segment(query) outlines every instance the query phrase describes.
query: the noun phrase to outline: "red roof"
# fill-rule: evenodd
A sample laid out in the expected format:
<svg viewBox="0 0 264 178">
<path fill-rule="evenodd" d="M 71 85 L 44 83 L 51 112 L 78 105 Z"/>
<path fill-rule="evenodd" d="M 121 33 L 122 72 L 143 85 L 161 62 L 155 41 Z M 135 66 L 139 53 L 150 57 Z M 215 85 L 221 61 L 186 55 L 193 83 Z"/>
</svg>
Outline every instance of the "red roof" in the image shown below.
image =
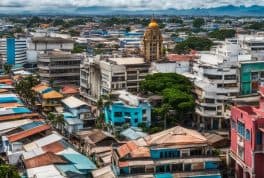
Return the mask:
<svg viewBox="0 0 264 178">
<path fill-rule="evenodd" d="M 135 144 L 135 142 L 131 141 L 130 141 L 125 144 L 121 146 L 117 149 L 117 151 L 120 157 L 121 158 L 129 154 L 130 154 L 130 156 L 135 158 L 136 157 L 150 157 L 150 153 L 148 148 L 146 147 L 141 147 Z"/>
<path fill-rule="evenodd" d="M 10 135 L 7 137 L 10 142 L 14 142 L 25 138 L 36 134 L 50 129 L 50 126 L 45 124 L 46 125 L 42 125 L 29 130 L 27 130 L 17 133 Z"/>
<path fill-rule="evenodd" d="M 67 85 L 65 86 L 61 89 L 61 93 L 64 94 L 75 94 L 79 93 L 79 89 L 76 87 Z"/>
<path fill-rule="evenodd" d="M 41 155 L 25 160 L 24 162 L 27 169 L 32 168 L 39 167 L 47 165 L 56 164 L 65 164 L 69 162 L 63 158 L 63 157 L 50 152 L 46 152 L 48 153 L 45 153 Z"/>
<path fill-rule="evenodd" d="M 31 118 L 35 117 L 39 117 L 39 114 L 37 113 L 29 113 L 27 114 L 17 114 L 5 116 L 0 116 L 0 122 L 2 121 L 6 121 L 20 119 Z"/>
<path fill-rule="evenodd" d="M 56 153 L 64 150 L 65 149 L 63 145 L 59 142 L 56 142 L 46 145 L 43 147 L 42 148 L 45 152 L 49 152 Z"/>
</svg>

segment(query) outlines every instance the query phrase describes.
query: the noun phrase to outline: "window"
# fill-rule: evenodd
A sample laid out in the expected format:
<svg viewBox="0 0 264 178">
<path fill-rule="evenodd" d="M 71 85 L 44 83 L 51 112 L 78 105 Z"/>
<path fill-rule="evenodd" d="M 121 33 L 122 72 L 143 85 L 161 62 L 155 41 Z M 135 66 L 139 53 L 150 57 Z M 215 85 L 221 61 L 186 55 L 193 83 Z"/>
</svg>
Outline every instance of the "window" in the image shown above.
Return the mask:
<svg viewBox="0 0 264 178">
<path fill-rule="evenodd" d="M 250 133 L 249 129 L 246 129 L 246 140 L 250 140 Z"/>
<path fill-rule="evenodd" d="M 184 164 L 184 171 L 191 171 L 191 164 Z"/>
<path fill-rule="evenodd" d="M 133 114 L 138 115 L 138 113 L 136 112 Z"/>
<path fill-rule="evenodd" d="M 146 114 L 146 109 L 143 109 L 142 112 L 144 114 Z"/>
<path fill-rule="evenodd" d="M 114 115 L 116 117 L 122 117 L 122 112 L 115 112 Z"/>
<path fill-rule="evenodd" d="M 240 135 L 244 137 L 245 135 L 245 125 L 242 123 L 238 121 L 237 126 L 237 130 L 239 134 Z"/>
<path fill-rule="evenodd" d="M 258 131 L 256 134 L 256 144 L 261 145 L 262 143 L 262 132 Z"/>
<path fill-rule="evenodd" d="M 138 119 L 135 119 L 134 122 L 137 123 L 138 123 Z"/>
</svg>

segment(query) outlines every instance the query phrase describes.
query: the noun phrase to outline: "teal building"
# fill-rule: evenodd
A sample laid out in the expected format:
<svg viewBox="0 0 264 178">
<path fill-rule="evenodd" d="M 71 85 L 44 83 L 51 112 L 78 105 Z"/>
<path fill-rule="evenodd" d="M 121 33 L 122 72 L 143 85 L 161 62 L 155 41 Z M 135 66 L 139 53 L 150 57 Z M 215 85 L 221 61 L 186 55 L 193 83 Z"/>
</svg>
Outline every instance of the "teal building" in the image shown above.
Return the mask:
<svg viewBox="0 0 264 178">
<path fill-rule="evenodd" d="M 244 62 L 240 62 L 240 94 L 243 95 L 250 95 L 256 93 L 257 93 L 259 83 L 264 80 L 264 61 L 248 61 Z"/>
</svg>

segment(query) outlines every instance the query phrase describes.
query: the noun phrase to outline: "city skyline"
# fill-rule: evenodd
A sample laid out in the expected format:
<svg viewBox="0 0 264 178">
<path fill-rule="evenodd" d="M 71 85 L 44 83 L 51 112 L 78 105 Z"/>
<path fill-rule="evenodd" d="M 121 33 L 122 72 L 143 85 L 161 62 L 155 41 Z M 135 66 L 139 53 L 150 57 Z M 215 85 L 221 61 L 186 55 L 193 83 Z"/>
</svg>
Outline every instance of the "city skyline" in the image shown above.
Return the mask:
<svg viewBox="0 0 264 178">
<path fill-rule="evenodd" d="M 198 0 L 194 1 L 190 0 L 181 1 L 177 0 L 162 0 L 158 1 L 154 0 L 132 0 L 128 1 L 120 0 L 98 0 L 94 1 L 88 0 L 67 0 L 63 1 L 55 0 L 42 0 L 38 1 L 32 0 L 22 0 L 18 1 L 12 0 L 2 0 L 0 3 L 1 10 L 7 10 L 17 9 L 31 11 L 36 11 L 45 9 L 50 8 L 54 9 L 59 8 L 64 8 L 64 10 L 75 8 L 86 7 L 103 7 L 123 9 L 132 10 L 145 10 L 143 9 L 152 10 L 160 10 L 171 9 L 171 8 L 179 10 L 189 9 L 196 8 L 213 8 L 225 6 L 243 6 L 248 7 L 256 5 L 259 6 L 264 6 L 264 0 L 246 0 L 248 1 L 240 0 L 230 0 L 232 1 L 222 0 L 215 1 L 211 0 Z"/>
</svg>

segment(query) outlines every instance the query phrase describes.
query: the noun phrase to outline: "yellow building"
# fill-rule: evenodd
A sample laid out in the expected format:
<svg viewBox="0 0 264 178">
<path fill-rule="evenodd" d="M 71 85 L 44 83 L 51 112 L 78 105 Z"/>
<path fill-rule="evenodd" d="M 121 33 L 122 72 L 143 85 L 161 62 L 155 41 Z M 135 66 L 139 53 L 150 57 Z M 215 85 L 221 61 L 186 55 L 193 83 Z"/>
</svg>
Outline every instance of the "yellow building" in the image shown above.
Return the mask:
<svg viewBox="0 0 264 178">
<path fill-rule="evenodd" d="M 143 54 L 145 58 L 146 62 L 161 60 L 163 56 L 163 40 L 162 35 L 157 22 L 153 19 L 152 19 L 147 28 L 144 35 L 143 42 Z"/>
</svg>

